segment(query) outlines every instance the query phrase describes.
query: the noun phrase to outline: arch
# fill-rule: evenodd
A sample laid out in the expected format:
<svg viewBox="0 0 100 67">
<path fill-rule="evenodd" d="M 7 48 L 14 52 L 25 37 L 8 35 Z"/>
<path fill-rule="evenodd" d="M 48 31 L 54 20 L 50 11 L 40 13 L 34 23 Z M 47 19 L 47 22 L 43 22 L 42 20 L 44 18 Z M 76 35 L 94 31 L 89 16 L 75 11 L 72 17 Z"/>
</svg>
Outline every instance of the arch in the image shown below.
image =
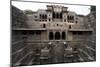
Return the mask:
<svg viewBox="0 0 100 67">
<path fill-rule="evenodd" d="M 69 16 L 67 16 L 67 20 L 69 20 Z"/>
<path fill-rule="evenodd" d="M 46 24 L 43 24 L 43 28 L 46 28 Z"/>
<path fill-rule="evenodd" d="M 60 14 L 60 19 L 62 19 L 62 11 Z"/>
<path fill-rule="evenodd" d="M 56 15 L 54 11 L 53 13 L 53 17 L 54 19 Z"/>
<path fill-rule="evenodd" d="M 64 22 L 66 22 L 66 19 L 64 19 Z"/>
<path fill-rule="evenodd" d="M 59 16 L 59 13 L 56 13 L 56 17 L 58 20 Z"/>
<path fill-rule="evenodd" d="M 69 16 L 69 20 L 71 20 L 71 16 Z"/>
<path fill-rule="evenodd" d="M 56 32 L 55 35 L 55 40 L 59 40 L 60 38 L 60 32 Z"/>
<path fill-rule="evenodd" d="M 65 40 L 66 39 L 66 35 L 65 32 L 62 32 L 62 40 Z"/>
<path fill-rule="evenodd" d="M 49 40 L 53 40 L 54 38 L 53 32 L 49 32 Z"/>
<path fill-rule="evenodd" d="M 40 20 L 42 16 L 40 13 Z"/>
<path fill-rule="evenodd" d="M 47 15 L 44 15 L 45 19 L 47 19 Z"/>
<path fill-rule="evenodd" d="M 72 20 L 74 20 L 74 16 L 72 16 Z"/>
<path fill-rule="evenodd" d="M 71 29 L 71 25 L 69 25 L 69 29 Z"/>
<path fill-rule="evenodd" d="M 46 18 L 45 17 L 44 13 L 42 19 Z"/>
</svg>

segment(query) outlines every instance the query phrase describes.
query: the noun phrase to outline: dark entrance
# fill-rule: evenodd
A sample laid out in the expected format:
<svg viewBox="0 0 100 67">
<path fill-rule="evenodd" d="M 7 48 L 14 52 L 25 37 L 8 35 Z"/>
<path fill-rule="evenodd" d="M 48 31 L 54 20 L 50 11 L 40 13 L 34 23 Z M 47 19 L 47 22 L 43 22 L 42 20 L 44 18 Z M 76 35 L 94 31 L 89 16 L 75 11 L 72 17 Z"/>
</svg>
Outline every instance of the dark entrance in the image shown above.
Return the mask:
<svg viewBox="0 0 100 67">
<path fill-rule="evenodd" d="M 60 32 L 56 32 L 55 35 L 55 40 L 60 40 Z"/>
<path fill-rule="evenodd" d="M 49 32 L 49 40 L 53 40 L 53 39 L 54 35 L 53 37 L 53 32 Z"/>
<path fill-rule="evenodd" d="M 65 32 L 62 32 L 62 40 L 65 40 L 66 38 Z"/>
</svg>

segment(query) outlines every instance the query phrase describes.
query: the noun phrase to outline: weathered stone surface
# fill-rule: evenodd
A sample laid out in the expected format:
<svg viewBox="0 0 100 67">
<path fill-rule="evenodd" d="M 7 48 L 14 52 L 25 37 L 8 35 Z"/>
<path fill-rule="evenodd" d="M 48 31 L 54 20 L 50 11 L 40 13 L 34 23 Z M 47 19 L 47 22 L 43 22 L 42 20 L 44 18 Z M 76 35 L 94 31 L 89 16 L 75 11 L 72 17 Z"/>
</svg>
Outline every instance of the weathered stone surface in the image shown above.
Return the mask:
<svg viewBox="0 0 100 67">
<path fill-rule="evenodd" d="M 47 10 L 39 10 L 36 12 L 29 11 L 29 13 L 22 11 L 17 8 L 13 6 L 12 11 L 12 31 L 11 56 L 11 64 L 15 66 L 20 65 L 32 65 L 43 64 L 58 63 L 67 62 L 65 63 L 74 62 L 78 62 L 91 61 L 95 61 L 96 59 L 96 39 L 95 41 L 96 35 L 96 16 L 95 18 L 96 13 L 95 11 L 91 11 L 89 15 L 86 16 L 82 15 L 77 15 L 75 12 L 67 11 L 67 7 L 60 6 L 55 6 L 55 7 L 51 5 L 52 6 L 47 6 Z M 55 9 L 53 14 L 52 11 L 54 10 L 50 9 L 50 7 L 54 7 Z M 57 11 L 55 10 L 59 7 L 59 10 Z M 61 9 L 63 9 L 62 13 L 61 10 Z M 40 16 L 41 14 L 41 18 Z M 58 12 L 60 13 L 57 13 Z M 43 16 L 45 17 L 42 17 Z"/>
</svg>

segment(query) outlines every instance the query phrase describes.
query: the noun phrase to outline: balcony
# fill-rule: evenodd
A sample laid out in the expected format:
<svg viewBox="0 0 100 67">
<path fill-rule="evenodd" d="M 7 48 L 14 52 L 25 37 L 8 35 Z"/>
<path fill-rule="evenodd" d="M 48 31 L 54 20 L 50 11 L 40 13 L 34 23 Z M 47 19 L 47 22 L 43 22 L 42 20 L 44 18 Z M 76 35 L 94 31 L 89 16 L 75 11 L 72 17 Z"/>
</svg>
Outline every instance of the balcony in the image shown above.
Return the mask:
<svg viewBox="0 0 100 67">
<path fill-rule="evenodd" d="M 70 26 L 69 31 L 93 31 L 93 29 L 89 27 L 88 28 L 84 25 L 71 25 L 71 28 Z"/>
<path fill-rule="evenodd" d="M 11 30 L 46 30 L 46 28 L 14 28 Z"/>
</svg>

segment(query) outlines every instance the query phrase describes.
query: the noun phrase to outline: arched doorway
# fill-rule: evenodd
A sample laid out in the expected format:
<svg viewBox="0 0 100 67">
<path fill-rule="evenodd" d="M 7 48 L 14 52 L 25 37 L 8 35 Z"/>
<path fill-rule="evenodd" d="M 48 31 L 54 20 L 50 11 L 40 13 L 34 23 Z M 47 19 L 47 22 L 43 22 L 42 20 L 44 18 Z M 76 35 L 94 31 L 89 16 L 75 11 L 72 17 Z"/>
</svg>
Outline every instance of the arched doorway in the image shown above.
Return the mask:
<svg viewBox="0 0 100 67">
<path fill-rule="evenodd" d="M 49 40 L 53 40 L 54 39 L 53 32 L 49 32 Z"/>
<path fill-rule="evenodd" d="M 56 32 L 55 35 L 55 40 L 59 40 L 60 38 L 60 32 Z"/>
<path fill-rule="evenodd" d="M 65 32 L 62 32 L 62 40 L 65 40 L 66 39 L 66 35 Z"/>
<path fill-rule="evenodd" d="M 46 28 L 46 26 L 47 25 L 43 24 L 43 28 Z"/>
</svg>

